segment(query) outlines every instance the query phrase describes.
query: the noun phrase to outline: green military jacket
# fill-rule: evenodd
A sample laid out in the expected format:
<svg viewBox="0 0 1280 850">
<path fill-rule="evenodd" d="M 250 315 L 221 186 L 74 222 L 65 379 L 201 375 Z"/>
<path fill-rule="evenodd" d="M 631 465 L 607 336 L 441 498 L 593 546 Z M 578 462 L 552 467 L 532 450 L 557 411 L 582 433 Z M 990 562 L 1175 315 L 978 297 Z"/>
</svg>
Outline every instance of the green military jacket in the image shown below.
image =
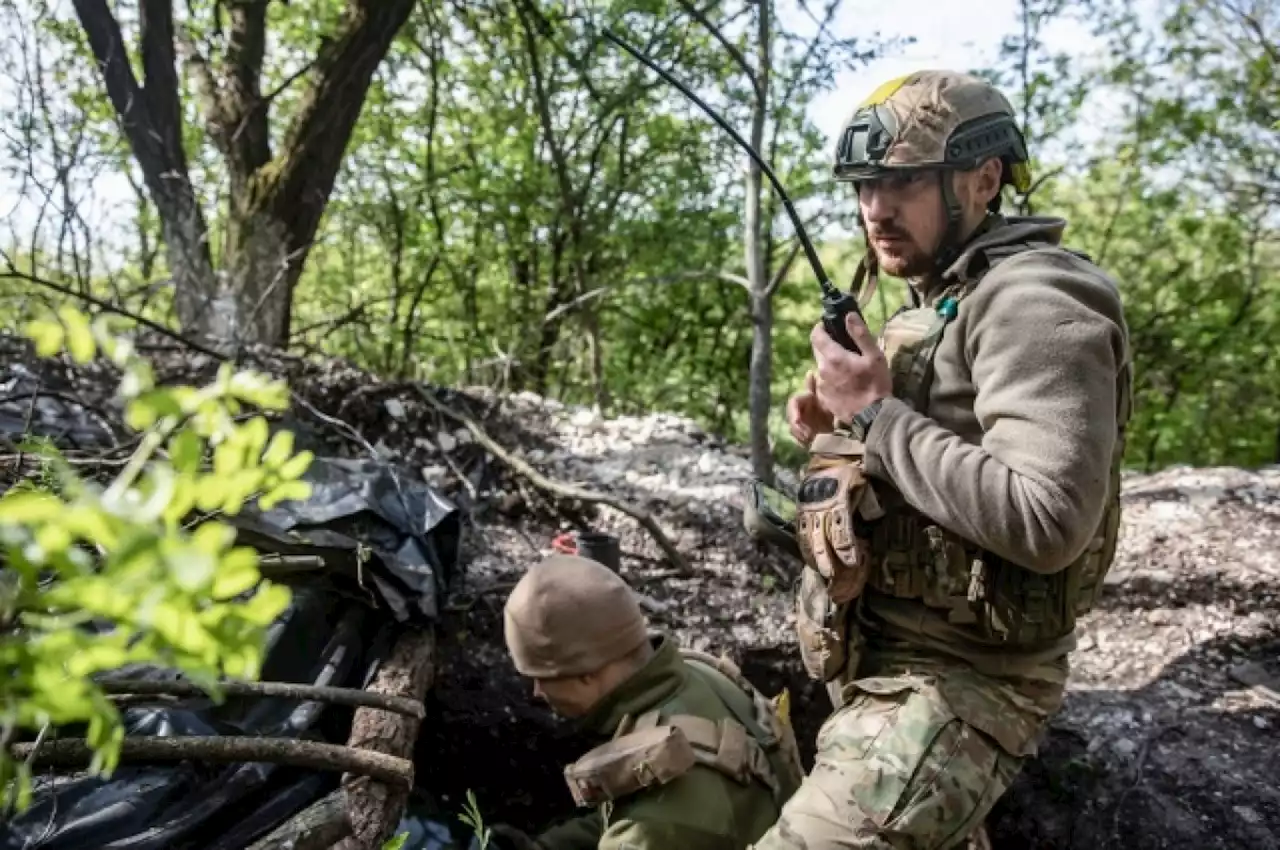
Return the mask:
<svg viewBox="0 0 1280 850">
<path fill-rule="evenodd" d="M 770 789 L 757 780 L 744 784 L 700 762 L 672 781 L 593 808 L 591 813 L 550 828 L 537 836 L 538 845 L 550 850 L 743 850 L 777 820 L 781 809 Z M 709 679 L 717 674 L 686 662 L 670 637 L 654 637 L 655 653 L 650 662 L 601 701 L 581 722 L 587 731 L 611 737 L 623 722 L 657 709 L 664 719 L 673 714 L 693 715 L 715 721 L 736 716 L 725 700 L 741 699 L 736 708 L 739 716 L 753 714 L 752 700 L 725 678 L 719 687 Z M 784 785 L 783 800 L 795 790 Z M 779 772 L 779 782 L 788 783 L 783 773 Z"/>
</svg>

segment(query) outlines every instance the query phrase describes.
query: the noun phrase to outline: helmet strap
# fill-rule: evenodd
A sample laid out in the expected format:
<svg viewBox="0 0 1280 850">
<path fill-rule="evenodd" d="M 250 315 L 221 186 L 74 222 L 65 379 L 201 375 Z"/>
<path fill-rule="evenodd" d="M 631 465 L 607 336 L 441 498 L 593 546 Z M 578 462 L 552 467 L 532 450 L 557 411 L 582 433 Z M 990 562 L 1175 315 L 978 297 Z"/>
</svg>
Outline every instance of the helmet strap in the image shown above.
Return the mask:
<svg viewBox="0 0 1280 850">
<path fill-rule="evenodd" d="M 963 248 L 960 231 L 962 214 L 962 208 L 956 195 L 954 186 L 955 172 L 949 169 L 943 169 L 940 174 L 941 192 L 947 216 L 947 226 L 935 257 L 935 269 L 939 276 L 958 258 Z"/>
<path fill-rule="evenodd" d="M 879 278 L 878 260 L 869 242 L 869 237 L 864 237 L 866 241 L 866 249 L 858 264 L 850 284 L 849 291 L 855 297 L 860 309 L 865 308 L 878 288 Z"/>
</svg>

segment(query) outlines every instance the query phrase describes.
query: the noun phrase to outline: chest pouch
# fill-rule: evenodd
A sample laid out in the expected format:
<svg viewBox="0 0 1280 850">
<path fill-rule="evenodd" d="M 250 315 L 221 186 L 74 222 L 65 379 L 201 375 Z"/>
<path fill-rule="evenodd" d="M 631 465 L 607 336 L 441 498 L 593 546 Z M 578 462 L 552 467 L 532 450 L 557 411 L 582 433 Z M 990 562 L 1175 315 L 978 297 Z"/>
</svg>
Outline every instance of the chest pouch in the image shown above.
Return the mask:
<svg viewBox="0 0 1280 850">
<path fill-rule="evenodd" d="M 616 738 L 591 750 L 578 760 L 564 769 L 565 778 L 575 802 L 580 806 L 593 806 L 625 797 L 646 788 L 664 785 L 688 772 L 696 762 L 693 746 L 681 729 L 673 725 L 661 725 L 642 729 Z"/>
</svg>

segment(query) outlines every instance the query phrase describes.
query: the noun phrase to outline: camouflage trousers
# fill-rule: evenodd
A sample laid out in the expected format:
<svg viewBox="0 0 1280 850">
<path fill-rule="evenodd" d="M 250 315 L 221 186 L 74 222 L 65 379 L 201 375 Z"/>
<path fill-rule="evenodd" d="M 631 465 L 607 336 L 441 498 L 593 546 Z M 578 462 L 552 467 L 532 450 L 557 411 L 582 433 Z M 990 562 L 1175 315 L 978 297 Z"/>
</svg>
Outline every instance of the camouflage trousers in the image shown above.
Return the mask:
<svg viewBox="0 0 1280 850">
<path fill-rule="evenodd" d="M 1038 737 L 1061 702 L 1066 668 L 1065 661 L 1045 679 L 992 679 L 964 667 L 912 665 L 906 669 L 858 679 L 845 686 L 843 703 L 819 730 L 814 768 L 784 807 L 776 824 L 751 847 L 755 850 L 832 850 L 848 848 L 875 850 L 941 850 L 961 846 L 985 818 L 1015 777 L 1027 757 L 1034 754 Z"/>
</svg>

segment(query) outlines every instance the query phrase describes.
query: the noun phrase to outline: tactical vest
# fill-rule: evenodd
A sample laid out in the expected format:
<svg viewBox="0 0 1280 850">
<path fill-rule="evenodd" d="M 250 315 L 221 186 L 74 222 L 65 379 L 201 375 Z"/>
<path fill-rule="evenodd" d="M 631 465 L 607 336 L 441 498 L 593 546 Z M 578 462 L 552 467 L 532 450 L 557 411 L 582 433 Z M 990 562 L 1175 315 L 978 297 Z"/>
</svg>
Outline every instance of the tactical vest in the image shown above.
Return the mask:
<svg viewBox="0 0 1280 850">
<path fill-rule="evenodd" d="M 769 700 L 750 684 L 731 661 L 693 650 L 680 650 L 687 665 L 711 687 L 734 716 L 717 720 L 686 714 L 669 715 L 659 708 L 623 720 L 610 742 L 597 747 L 563 770 L 570 791 L 579 806 L 591 806 L 622 799 L 645 789 L 667 784 L 701 763 L 744 785 L 757 781 L 770 791 L 779 808 L 803 781 L 804 773 L 797 744 L 785 710 L 786 691 Z M 738 711 L 729 693 L 735 687 L 751 698 L 752 713 Z"/>
<path fill-rule="evenodd" d="M 939 526 L 898 498 L 884 498 L 885 514 L 871 529 L 872 568 L 866 584 L 881 594 L 920 601 L 928 607 L 946 612 L 949 622 L 985 639 L 1013 646 L 1029 646 L 1070 635 L 1078 618 L 1093 608 L 1114 559 L 1120 519 L 1120 480 L 1126 428 L 1131 412 L 1131 365 L 1118 377 L 1118 441 L 1113 454 L 1106 510 L 1087 548 L 1068 567 L 1052 574 L 1040 574 L 1012 563 Z M 940 293 L 933 306 L 900 309 L 886 324 L 881 335 L 881 347 L 890 365 L 894 395 L 925 416 L 933 371 L 933 357 L 948 325 L 954 320 L 965 299 L 993 267 L 1012 256 L 1031 249 L 1069 250 L 1044 242 L 992 246 L 982 251 L 986 262 L 975 276 L 955 282 Z"/>
</svg>

